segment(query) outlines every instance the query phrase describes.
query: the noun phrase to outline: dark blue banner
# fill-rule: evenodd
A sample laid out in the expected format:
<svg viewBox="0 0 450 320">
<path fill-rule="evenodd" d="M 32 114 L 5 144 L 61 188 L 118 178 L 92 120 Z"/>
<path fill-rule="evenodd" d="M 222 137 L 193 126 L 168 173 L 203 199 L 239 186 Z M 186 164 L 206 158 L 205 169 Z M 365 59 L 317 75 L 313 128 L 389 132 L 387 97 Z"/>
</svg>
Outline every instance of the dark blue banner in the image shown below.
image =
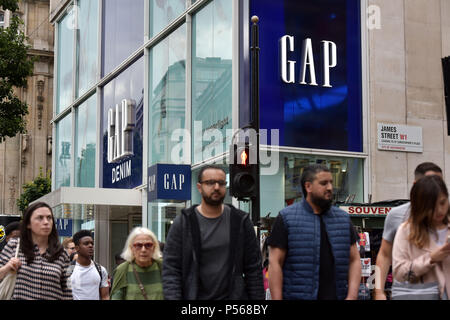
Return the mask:
<svg viewBox="0 0 450 320">
<path fill-rule="evenodd" d="M 156 164 L 148 168 L 148 201 L 161 200 L 191 200 L 191 165 Z"/>
<path fill-rule="evenodd" d="M 280 129 L 280 145 L 284 146 L 362 152 L 362 97 L 361 74 L 361 13 L 359 0 L 250 0 L 250 17 L 256 14 L 259 18 L 260 52 L 260 121 L 262 129 Z"/>
<path fill-rule="evenodd" d="M 71 219 L 56 219 L 55 223 L 57 228 L 58 236 L 63 237 L 70 237 L 72 236 L 73 228 L 73 220 Z"/>
</svg>

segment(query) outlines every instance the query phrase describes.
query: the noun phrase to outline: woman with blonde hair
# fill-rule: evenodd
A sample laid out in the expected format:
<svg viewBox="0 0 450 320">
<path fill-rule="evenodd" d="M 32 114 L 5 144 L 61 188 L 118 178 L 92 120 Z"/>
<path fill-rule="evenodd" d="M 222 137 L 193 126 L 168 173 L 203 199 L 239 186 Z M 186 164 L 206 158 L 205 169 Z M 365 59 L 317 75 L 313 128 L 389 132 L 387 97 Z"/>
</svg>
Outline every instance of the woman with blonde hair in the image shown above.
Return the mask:
<svg viewBox="0 0 450 320">
<path fill-rule="evenodd" d="M 393 254 L 393 274 L 395 279 L 403 283 L 407 282 L 404 289 L 406 299 L 440 299 L 447 300 L 450 295 L 450 244 L 448 239 L 450 235 L 448 189 L 440 176 L 434 175 L 421 178 L 413 185 L 410 195 L 411 203 L 409 219 L 400 226 L 394 239 Z"/>
<path fill-rule="evenodd" d="M 111 292 L 111 300 L 163 300 L 162 280 L 161 276 L 162 266 L 161 254 L 158 241 L 153 232 L 146 228 L 142 227 L 138 227 L 133 229 L 128 237 L 123 251 L 121 255 L 126 261 L 118 266 L 113 276 L 114 280 Z"/>
</svg>

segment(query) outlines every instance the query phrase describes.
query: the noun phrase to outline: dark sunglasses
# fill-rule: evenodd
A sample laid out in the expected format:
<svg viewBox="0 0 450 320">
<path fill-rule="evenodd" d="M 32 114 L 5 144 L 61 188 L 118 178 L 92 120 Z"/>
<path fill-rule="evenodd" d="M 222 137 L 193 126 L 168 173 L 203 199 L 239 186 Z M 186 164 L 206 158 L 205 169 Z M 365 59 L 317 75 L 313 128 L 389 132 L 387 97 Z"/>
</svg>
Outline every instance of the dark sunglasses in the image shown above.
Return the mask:
<svg viewBox="0 0 450 320">
<path fill-rule="evenodd" d="M 151 249 L 154 245 L 153 243 L 134 243 L 133 245 L 135 249 L 141 250 L 144 246 L 147 249 Z"/>
</svg>

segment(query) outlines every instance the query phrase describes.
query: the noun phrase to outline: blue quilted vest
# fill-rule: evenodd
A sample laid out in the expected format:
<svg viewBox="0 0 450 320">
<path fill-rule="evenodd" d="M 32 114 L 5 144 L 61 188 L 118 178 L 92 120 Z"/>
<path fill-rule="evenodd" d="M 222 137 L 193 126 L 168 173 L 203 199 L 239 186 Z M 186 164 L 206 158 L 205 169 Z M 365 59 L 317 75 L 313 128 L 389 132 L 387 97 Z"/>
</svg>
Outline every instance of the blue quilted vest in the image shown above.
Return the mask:
<svg viewBox="0 0 450 320">
<path fill-rule="evenodd" d="M 319 285 L 320 253 L 320 240 L 321 238 L 320 217 L 314 213 L 307 201 L 303 201 L 283 209 L 280 213 L 282 217 L 288 233 L 288 249 L 283 268 L 283 299 L 292 300 L 316 300 L 318 295 Z M 350 230 L 349 226 L 350 220 L 348 214 L 335 206 L 322 215 L 334 258 L 336 277 L 336 291 L 338 300 L 342 300 L 346 298 L 348 289 L 348 275 L 350 252 Z"/>
</svg>

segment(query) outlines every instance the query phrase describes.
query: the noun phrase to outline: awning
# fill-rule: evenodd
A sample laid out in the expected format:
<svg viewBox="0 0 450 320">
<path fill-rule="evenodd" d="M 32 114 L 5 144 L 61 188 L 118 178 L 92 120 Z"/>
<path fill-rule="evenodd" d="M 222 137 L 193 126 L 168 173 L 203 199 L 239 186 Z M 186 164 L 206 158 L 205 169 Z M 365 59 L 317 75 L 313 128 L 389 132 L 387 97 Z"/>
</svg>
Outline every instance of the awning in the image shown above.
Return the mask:
<svg viewBox="0 0 450 320">
<path fill-rule="evenodd" d="M 32 202 L 45 202 L 53 208 L 61 204 L 84 204 L 120 206 L 142 206 L 142 195 L 141 190 L 133 189 L 117 189 L 95 188 L 64 187 L 63 187 L 62 187 Z"/>
</svg>

